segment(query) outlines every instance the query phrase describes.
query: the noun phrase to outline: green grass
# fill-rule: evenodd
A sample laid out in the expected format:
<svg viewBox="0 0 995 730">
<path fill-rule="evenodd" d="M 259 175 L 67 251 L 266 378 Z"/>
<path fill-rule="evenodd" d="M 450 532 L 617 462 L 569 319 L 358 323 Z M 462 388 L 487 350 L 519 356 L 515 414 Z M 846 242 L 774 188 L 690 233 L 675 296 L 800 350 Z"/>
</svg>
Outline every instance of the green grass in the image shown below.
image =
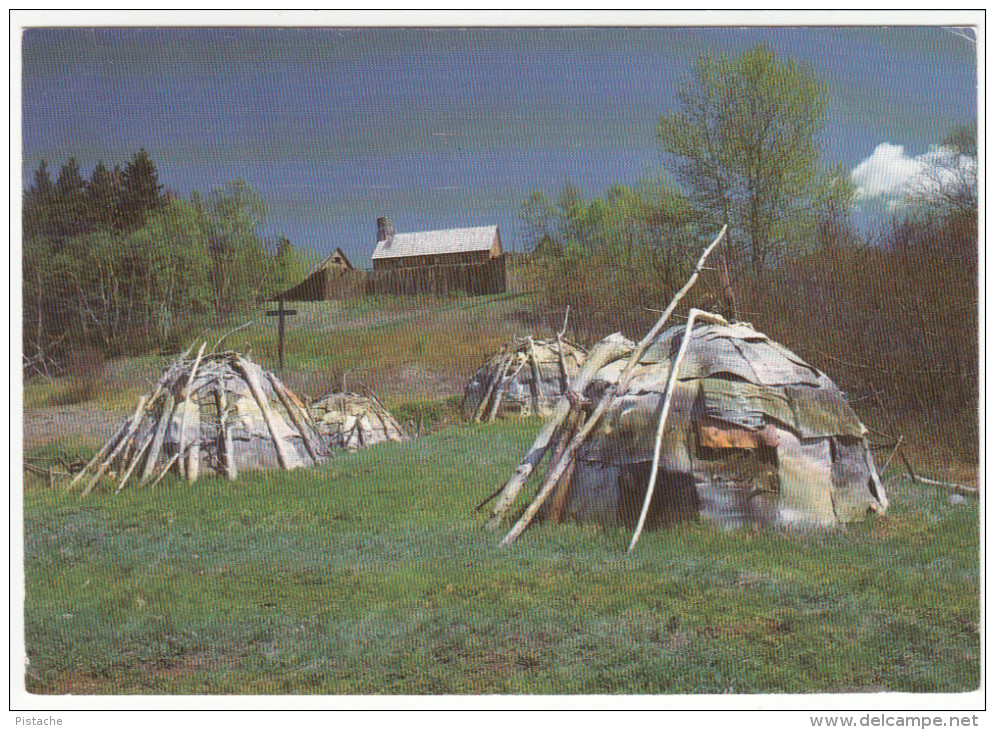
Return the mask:
<svg viewBox="0 0 995 730">
<path fill-rule="evenodd" d="M 902 482 L 893 489 L 887 515 L 838 532 L 723 531 L 702 523 L 646 534 L 634 554 L 625 554 L 626 532 L 574 524 L 536 526 L 511 549 L 501 549 L 470 508 L 507 475 L 540 424 L 526 421 L 477 426 L 452 426 L 411 443 L 378 445 L 304 472 L 243 474 L 235 485 L 210 477 L 190 486 L 170 478 L 154 489 L 77 498 L 29 480 L 25 498 L 26 631 L 29 691 L 40 693 L 754 693 L 866 691 L 965 691 L 979 686 L 979 516 L 976 502 L 951 508 L 944 493 Z"/>
<path fill-rule="evenodd" d="M 476 297 L 366 297 L 343 302 L 292 303 L 298 314 L 288 319 L 285 334 L 285 367 L 281 374 L 286 383 L 300 395 L 318 398 L 341 386 L 343 374 L 348 388 L 357 389 L 360 381 L 377 389 L 386 401 L 433 400 L 459 392 L 476 369 L 515 335 L 536 334 L 519 320 L 529 294 L 513 293 Z M 62 375 L 50 383 L 36 377 L 24 386 L 24 403 L 26 411 L 83 404 L 112 411 L 128 411 L 180 352 L 178 348 L 139 356 L 119 357 L 95 365 L 83 376 Z M 273 305 L 234 318 L 228 326 L 192 331 L 183 342 L 184 349 L 199 335 L 212 346 L 223 334 L 244 321 L 252 321 L 250 326 L 231 335 L 226 345 L 243 351 L 250 346 L 252 357 L 264 367 L 276 371 L 279 361 L 277 318 L 265 316 Z"/>
<path fill-rule="evenodd" d="M 484 297 L 456 298 L 413 297 L 413 301 L 394 301 L 378 296 L 343 303 L 302 303 L 295 306 L 299 312 L 288 326 L 285 337 L 285 366 L 305 372 L 353 372 L 365 374 L 389 372 L 407 364 L 420 365 L 435 373 L 461 375 L 471 372 L 515 334 L 524 332 L 523 325 L 510 318 L 520 294 Z M 253 355 L 263 366 L 274 367 L 278 361 L 278 340 L 276 317 L 262 317 L 259 323 L 233 337 L 232 345 L 239 345 L 244 340 L 252 344 Z"/>
</svg>

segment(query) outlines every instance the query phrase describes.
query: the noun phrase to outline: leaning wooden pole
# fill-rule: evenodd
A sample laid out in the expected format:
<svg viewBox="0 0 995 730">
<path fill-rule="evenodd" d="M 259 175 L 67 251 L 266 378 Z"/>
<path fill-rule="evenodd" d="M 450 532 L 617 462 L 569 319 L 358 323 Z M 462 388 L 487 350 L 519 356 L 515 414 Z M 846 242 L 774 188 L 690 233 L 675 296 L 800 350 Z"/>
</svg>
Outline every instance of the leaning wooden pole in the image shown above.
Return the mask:
<svg viewBox="0 0 995 730">
<path fill-rule="evenodd" d="M 114 494 L 120 493 L 123 490 L 125 485 L 140 462 L 142 457 L 152 442 L 152 437 L 150 433 L 140 448 L 135 453 L 131 460 L 130 464 L 121 478 Z"/>
<path fill-rule="evenodd" d="M 219 348 L 231 335 L 248 327 L 252 324 L 251 320 L 225 333 L 222 337 L 218 339 L 211 351 L 212 354 L 218 352 Z"/>
<path fill-rule="evenodd" d="M 502 349 L 502 357 L 499 361 L 494 373 L 490 379 L 484 394 L 476 409 L 472 418 L 473 422 L 480 422 L 487 410 L 487 405 L 502 374 L 505 370 L 510 359 L 514 353 L 504 356 L 507 349 L 506 347 Z"/>
<path fill-rule="evenodd" d="M 403 438 L 405 440 L 410 440 L 410 437 L 401 425 L 393 416 L 389 409 L 383 403 L 372 389 L 364 383 L 360 384 L 364 394 L 368 397 L 385 413 L 390 417 L 392 422 Z M 379 419 L 386 424 L 382 416 L 378 414 Z"/>
<path fill-rule="evenodd" d="M 126 422 L 121 424 L 112 437 L 98 450 L 87 464 L 75 476 L 65 488 L 64 492 L 69 492 L 82 478 L 92 466 L 102 459 L 105 454 L 113 447 L 117 444 L 118 440 L 122 437 L 128 427 L 130 422 Z"/>
<path fill-rule="evenodd" d="M 317 448 L 312 441 L 308 426 L 305 422 L 302 416 L 298 413 L 294 403 L 281 390 L 279 382 L 272 373 L 266 373 L 275 393 L 287 412 L 292 422 L 301 434 L 302 441 L 305 448 L 314 463 L 319 463 L 321 459 Z"/>
<path fill-rule="evenodd" d="M 514 355 L 510 355 L 506 360 L 503 369 L 495 379 L 496 385 L 493 389 L 493 395 L 490 402 L 490 405 L 483 419 L 483 423 L 490 423 L 496 418 L 504 393 L 504 388 L 509 376 L 509 371 L 514 361 Z M 525 363 L 524 359 L 522 363 L 515 371 L 517 373 Z"/>
<path fill-rule="evenodd" d="M 539 365 L 537 354 L 535 350 L 533 338 L 530 336 L 526 338 L 528 349 L 527 357 L 533 376 L 533 383 L 534 413 L 544 417 L 549 416 L 549 411 L 545 404 L 545 393 L 542 386 L 543 383 L 541 369 Z"/>
<path fill-rule="evenodd" d="M 679 351 L 671 366 L 662 409 L 655 437 L 654 453 L 650 475 L 645 497 L 639 519 L 628 549 L 631 552 L 639 538 L 644 526 L 655 487 L 658 474 L 664 430 L 671 404 L 680 366 L 689 347 L 693 332 L 693 328 L 696 320 L 708 321 L 717 324 L 728 324 L 727 320 L 718 315 L 694 308 L 690 310 Z"/>
<path fill-rule="evenodd" d="M 206 340 L 201 346 L 188 376 L 186 382 L 181 390 L 180 395 L 183 405 L 183 412 L 180 421 L 180 426 L 178 440 L 178 449 L 181 454 L 185 451 L 186 439 L 186 428 L 189 416 L 189 412 L 191 405 L 190 400 L 193 383 L 207 344 Z M 181 477 L 187 477 L 188 468 L 189 464 L 183 459 L 179 459 L 179 466 Z"/>
<path fill-rule="evenodd" d="M 219 425 L 222 435 L 224 455 L 224 461 L 227 478 L 234 483 L 237 477 L 237 468 L 235 462 L 235 457 L 233 447 L 233 440 L 231 428 L 228 422 L 229 413 L 228 412 L 227 399 L 223 384 L 215 389 L 216 402 L 219 413 Z"/>
<path fill-rule="evenodd" d="M 145 397 L 141 397 L 134 413 L 128 424 L 123 436 L 119 440 L 115 447 L 100 465 L 97 471 L 81 494 L 84 497 L 88 495 L 110 467 L 115 459 L 126 447 L 139 425 L 146 401 Z"/>
<path fill-rule="evenodd" d="M 515 471 L 498 493 L 498 499 L 492 511 L 488 527 L 492 529 L 496 528 L 537 466 L 542 460 L 558 428 L 565 422 L 574 407 L 566 394 L 560 397 L 554 410 Z M 579 395 L 602 367 L 621 358 L 633 350 L 634 344 L 619 333 L 614 333 L 594 346 L 571 384 L 571 391 Z"/>
<path fill-rule="evenodd" d="M 255 374 L 247 363 L 240 357 L 236 357 L 235 363 L 245 376 L 251 391 L 261 411 L 268 428 L 275 447 L 280 465 L 285 470 L 291 470 L 291 460 L 287 447 L 277 429 L 267 399 Z"/>
<path fill-rule="evenodd" d="M 563 351 L 563 337 L 566 331 L 570 312 L 570 305 L 567 305 L 562 328 L 556 334 L 556 338 L 558 353 L 558 359 L 561 375 L 561 387 L 564 392 L 570 387 L 568 372 Z"/>
<path fill-rule="evenodd" d="M 566 498 L 572 476 L 573 467 L 567 469 L 551 496 L 550 518 L 555 522 L 559 522 L 566 503 Z M 555 465 L 560 461 L 572 435 L 582 423 L 583 413 L 575 408 L 571 415 L 560 439 L 550 458 L 550 465 Z"/>
<path fill-rule="evenodd" d="M 888 425 L 891 437 L 896 440 L 897 445 L 896 449 L 898 454 L 905 466 L 913 482 L 918 481 L 920 478 L 911 465 L 901 448 L 903 437 L 899 432 L 892 418 L 890 413 L 884 404 L 880 394 L 868 380 L 867 384 L 876 400 Z"/>
<path fill-rule="evenodd" d="M 574 454 L 590 433 L 600 418 L 608 408 L 609 399 L 603 399 L 592 414 L 574 436 L 557 463 L 551 466 L 550 472 L 546 477 L 539 491 L 520 519 L 499 544 L 502 547 L 512 544 L 528 526 L 557 485 L 571 467 Z"/>
<path fill-rule="evenodd" d="M 652 344 L 672 315 L 680 302 L 691 289 L 699 277 L 707 258 L 724 237 L 728 226 L 724 226 L 718 235 L 708 247 L 703 252 L 686 284 L 675 294 L 670 303 L 661 316 L 644 338 L 640 342 L 630 357 L 629 361 L 619 380 L 619 385 L 615 390 L 615 394 L 622 394 L 628 385 L 632 372 L 647 348 Z"/>
<path fill-rule="evenodd" d="M 162 412 L 155 428 L 151 449 L 145 463 L 139 483 L 143 487 L 152 478 L 159 456 L 168 425 L 172 417 L 175 400 L 170 391 L 166 389 Z"/>
</svg>

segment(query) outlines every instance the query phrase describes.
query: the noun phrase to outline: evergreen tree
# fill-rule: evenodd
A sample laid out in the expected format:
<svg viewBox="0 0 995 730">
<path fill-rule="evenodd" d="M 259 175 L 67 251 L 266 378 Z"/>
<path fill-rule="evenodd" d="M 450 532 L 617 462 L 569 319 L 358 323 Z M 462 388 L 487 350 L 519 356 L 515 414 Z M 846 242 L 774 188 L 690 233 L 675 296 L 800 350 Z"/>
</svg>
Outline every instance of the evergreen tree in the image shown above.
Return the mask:
<svg viewBox="0 0 995 730">
<path fill-rule="evenodd" d="M 84 192 L 86 185 L 85 180 L 80 173 L 78 163 L 74 157 L 70 157 L 67 163 L 62 166 L 55 187 L 54 201 L 55 205 L 55 227 L 59 236 L 71 236 L 87 231 L 86 202 Z"/>
<path fill-rule="evenodd" d="M 31 191 L 40 198 L 49 201 L 53 190 L 53 186 L 47 166 L 47 163 L 43 158 L 34 174 L 34 184 Z"/>
<path fill-rule="evenodd" d="M 43 158 L 34 174 L 34 184 L 28 188 L 24 195 L 23 214 L 22 222 L 25 238 L 35 235 L 46 235 L 50 232 L 53 196 L 54 190 L 46 162 Z"/>
<path fill-rule="evenodd" d="M 143 226 L 149 214 L 160 207 L 163 201 L 161 194 L 162 186 L 159 182 L 156 166 L 144 148 L 141 148 L 127 164 L 121 176 L 121 188 L 119 212 L 123 226 L 130 231 Z"/>
</svg>

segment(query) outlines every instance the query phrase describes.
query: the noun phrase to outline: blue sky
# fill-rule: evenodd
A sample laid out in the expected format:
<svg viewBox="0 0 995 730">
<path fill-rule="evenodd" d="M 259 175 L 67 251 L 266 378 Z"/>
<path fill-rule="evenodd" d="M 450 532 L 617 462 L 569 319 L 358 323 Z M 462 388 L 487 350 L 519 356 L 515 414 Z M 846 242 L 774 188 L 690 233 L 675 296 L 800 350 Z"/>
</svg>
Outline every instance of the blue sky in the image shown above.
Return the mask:
<svg viewBox="0 0 995 730">
<path fill-rule="evenodd" d="M 268 230 L 325 253 L 340 245 L 358 266 L 368 266 L 378 215 L 389 215 L 399 231 L 498 223 L 507 247 L 517 246 L 517 209 L 531 188 L 554 192 L 569 178 L 588 195 L 601 195 L 612 182 L 632 182 L 664 161 L 653 132 L 659 115 L 676 108 L 675 83 L 701 53 L 735 54 L 761 41 L 809 66 L 829 84 L 829 114 L 822 142 L 824 157 L 875 177 L 874 190 L 886 189 L 954 125 L 974 119 L 977 105 L 975 45 L 941 28 L 536 28 L 526 29 L 110 28 L 106 29 L 30 29 L 23 36 L 23 174 L 26 183 L 42 157 L 54 172 L 73 154 L 87 175 L 99 159 L 122 164 L 142 145 L 158 164 L 162 183 L 181 195 L 208 190 L 243 176 L 269 204 Z"/>
</svg>

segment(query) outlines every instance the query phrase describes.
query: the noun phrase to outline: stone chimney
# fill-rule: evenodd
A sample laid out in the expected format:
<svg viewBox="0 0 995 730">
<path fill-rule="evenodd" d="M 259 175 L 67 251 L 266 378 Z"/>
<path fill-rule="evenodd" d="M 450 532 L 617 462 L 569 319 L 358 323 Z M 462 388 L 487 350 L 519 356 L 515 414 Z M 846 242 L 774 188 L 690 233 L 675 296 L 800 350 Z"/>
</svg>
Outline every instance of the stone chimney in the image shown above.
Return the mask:
<svg viewBox="0 0 995 730">
<path fill-rule="evenodd" d="M 379 217 L 377 220 L 377 242 L 386 241 L 386 246 L 389 246 L 394 236 L 395 232 L 394 227 L 388 217 Z"/>
</svg>

